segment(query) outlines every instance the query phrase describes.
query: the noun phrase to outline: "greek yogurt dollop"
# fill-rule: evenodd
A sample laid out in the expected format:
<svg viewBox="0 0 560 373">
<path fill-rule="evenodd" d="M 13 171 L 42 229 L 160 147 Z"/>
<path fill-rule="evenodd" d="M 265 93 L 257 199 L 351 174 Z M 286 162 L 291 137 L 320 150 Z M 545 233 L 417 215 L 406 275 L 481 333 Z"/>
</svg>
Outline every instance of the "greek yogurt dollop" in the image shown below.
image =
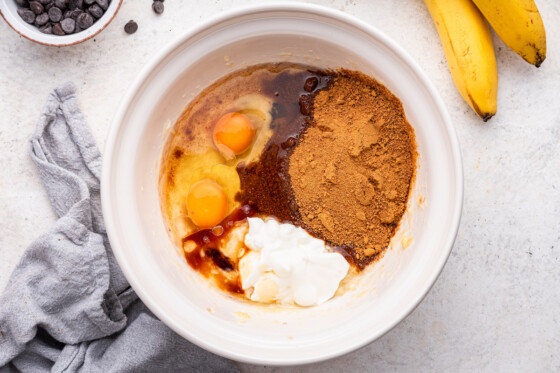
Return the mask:
<svg viewBox="0 0 560 373">
<path fill-rule="evenodd" d="M 345 277 L 349 269 L 349 265 L 342 255 L 335 252 L 331 252 L 325 242 L 310 235 L 303 229 L 290 224 L 282 223 L 272 219 L 265 221 L 259 218 L 248 218 L 249 229 L 243 242 L 250 250 L 240 259 L 239 266 L 243 289 L 251 300 L 261 302 L 276 302 L 284 304 L 296 304 L 302 306 L 313 306 L 323 303 L 332 297 L 338 288 L 341 280 Z"/>
</svg>

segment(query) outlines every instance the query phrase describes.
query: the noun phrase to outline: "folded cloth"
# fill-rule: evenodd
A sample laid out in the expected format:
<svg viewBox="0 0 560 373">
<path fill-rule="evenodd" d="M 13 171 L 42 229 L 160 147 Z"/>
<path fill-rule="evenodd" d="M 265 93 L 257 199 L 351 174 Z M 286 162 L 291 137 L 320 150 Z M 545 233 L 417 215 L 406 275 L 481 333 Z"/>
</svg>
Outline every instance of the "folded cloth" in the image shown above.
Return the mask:
<svg viewBox="0 0 560 373">
<path fill-rule="evenodd" d="M 101 156 L 79 108 L 74 85 L 67 83 L 50 94 L 46 107 L 40 118 L 36 132 L 31 139 L 29 149 L 59 220 L 49 232 L 41 236 L 28 248 L 11 276 L 5 291 L 0 300 L 0 372 L 174 372 L 178 371 L 199 372 L 237 372 L 235 365 L 230 361 L 212 354 L 190 343 L 169 329 L 148 310 L 130 287 L 118 266 L 109 245 L 101 213 L 100 188 Z"/>
</svg>

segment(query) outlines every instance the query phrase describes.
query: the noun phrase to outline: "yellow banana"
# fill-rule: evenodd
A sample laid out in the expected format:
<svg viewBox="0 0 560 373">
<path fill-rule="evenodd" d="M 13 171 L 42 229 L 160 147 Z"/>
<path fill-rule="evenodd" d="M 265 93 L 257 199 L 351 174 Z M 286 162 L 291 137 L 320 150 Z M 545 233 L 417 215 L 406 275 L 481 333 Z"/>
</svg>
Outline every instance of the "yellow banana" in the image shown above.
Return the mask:
<svg viewBox="0 0 560 373">
<path fill-rule="evenodd" d="M 445 53 L 450 70 L 456 86 L 462 96 L 475 112 L 485 121 L 489 120 L 497 111 L 497 97 L 498 79 L 495 55 L 489 28 L 483 16 L 471 0 L 424 0 L 437 28 Z"/>
<path fill-rule="evenodd" d="M 534 0 L 473 0 L 476 5 L 505 44 L 528 62 L 539 67 L 546 57 L 546 35 L 543 22 Z"/>
</svg>

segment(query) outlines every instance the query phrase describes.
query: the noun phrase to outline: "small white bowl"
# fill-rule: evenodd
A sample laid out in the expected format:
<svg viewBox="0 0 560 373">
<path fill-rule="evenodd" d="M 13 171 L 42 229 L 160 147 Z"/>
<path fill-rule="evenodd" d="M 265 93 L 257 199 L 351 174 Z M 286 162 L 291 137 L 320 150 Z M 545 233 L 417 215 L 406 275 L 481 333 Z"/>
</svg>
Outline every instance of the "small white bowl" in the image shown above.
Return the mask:
<svg viewBox="0 0 560 373">
<path fill-rule="evenodd" d="M 198 26 L 158 53 L 144 69 L 124 98 L 115 116 L 105 147 L 101 192 L 105 223 L 113 251 L 127 279 L 145 304 L 166 324 L 188 340 L 215 353 L 237 360 L 258 364 L 291 365 L 315 362 L 347 353 L 377 339 L 406 317 L 420 302 L 437 279 L 451 251 L 459 225 L 463 194 L 463 179 L 459 145 L 447 112 L 438 94 L 415 62 L 396 44 L 370 25 L 344 13 L 315 5 L 289 3 L 255 6 L 223 14 Z M 240 301 L 211 287 L 187 265 L 179 250 L 170 243 L 160 211 L 157 189 L 157 167 L 166 133 L 188 102 L 202 89 L 222 76 L 243 67 L 259 63 L 282 61 L 305 63 L 322 68 L 346 68 L 359 70 L 380 80 L 401 100 L 408 119 L 415 130 L 419 154 L 417 176 L 405 217 L 383 258 L 377 263 L 368 267 L 345 293 L 318 307 L 294 308 L 267 307 Z"/>
<path fill-rule="evenodd" d="M 22 36 L 34 42 L 45 45 L 52 46 L 68 46 L 78 44 L 95 36 L 103 30 L 113 19 L 119 10 L 123 0 L 112 0 L 102 17 L 95 22 L 91 27 L 78 33 L 61 36 L 50 34 L 44 34 L 34 25 L 26 23 L 17 13 L 18 6 L 14 0 L 2 0 L 0 3 L 0 14 L 12 29 Z"/>
</svg>

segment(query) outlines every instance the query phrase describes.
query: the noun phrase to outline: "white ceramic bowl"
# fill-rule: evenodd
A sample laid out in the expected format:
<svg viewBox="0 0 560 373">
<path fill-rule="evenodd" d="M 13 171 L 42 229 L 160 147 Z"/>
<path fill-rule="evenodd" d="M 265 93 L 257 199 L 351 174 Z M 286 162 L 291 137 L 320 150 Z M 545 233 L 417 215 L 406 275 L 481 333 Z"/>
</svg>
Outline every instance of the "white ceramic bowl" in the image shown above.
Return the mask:
<svg viewBox="0 0 560 373">
<path fill-rule="evenodd" d="M 114 253 L 129 282 L 149 308 L 164 322 L 183 337 L 213 352 L 236 360 L 261 364 L 287 365 L 315 362 L 350 352 L 378 338 L 406 317 L 424 297 L 440 273 L 452 248 L 460 220 L 463 191 L 462 169 L 459 146 L 449 117 L 438 95 L 422 71 L 402 49 L 373 27 L 341 12 L 317 6 L 290 3 L 252 7 L 224 14 L 195 28 L 159 53 L 142 72 L 124 98 L 116 115 L 106 144 L 102 184 L 103 213 Z M 244 66 L 270 61 L 287 61 L 307 63 L 320 67 L 357 69 L 378 79 L 401 99 L 407 116 L 415 131 L 420 156 L 417 178 L 404 221 L 382 260 L 368 268 L 352 289 L 316 308 L 280 309 L 241 302 L 211 288 L 190 269 L 168 238 L 160 212 L 156 185 L 157 167 L 166 130 L 194 95 L 220 77 Z M 402 237 L 414 239 L 407 249 L 401 247 Z"/>
<path fill-rule="evenodd" d="M 18 7 L 14 0 L 0 0 L 0 14 L 12 29 L 24 37 L 34 42 L 45 45 L 52 46 L 67 46 L 80 43 L 93 37 L 102 31 L 113 19 L 117 13 L 121 5 L 123 0 L 112 0 L 102 17 L 95 22 L 91 27 L 78 33 L 61 36 L 50 34 L 44 34 L 35 26 L 27 23 L 18 15 L 17 11 Z"/>
</svg>

